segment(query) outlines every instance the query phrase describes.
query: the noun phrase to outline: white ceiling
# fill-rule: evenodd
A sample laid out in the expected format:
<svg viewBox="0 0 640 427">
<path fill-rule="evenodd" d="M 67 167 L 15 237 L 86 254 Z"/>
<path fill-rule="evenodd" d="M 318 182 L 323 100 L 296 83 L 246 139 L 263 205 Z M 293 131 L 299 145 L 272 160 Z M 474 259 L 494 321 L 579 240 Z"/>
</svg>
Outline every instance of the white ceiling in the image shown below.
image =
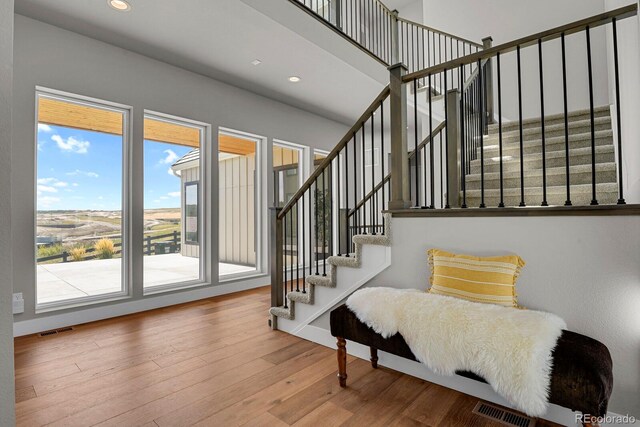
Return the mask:
<svg viewBox="0 0 640 427">
<path fill-rule="evenodd" d="M 115 11 L 108 7 L 106 0 L 16 0 L 16 12 L 219 80 L 350 125 L 361 114 L 382 88 L 380 73 L 386 73 L 384 67 L 286 0 L 260 1 L 260 12 L 242 0 L 193 0 L 178 2 L 174 0 L 130 0 L 132 11 L 125 13 Z M 267 5 L 274 5 L 274 15 L 278 9 L 286 8 L 288 20 L 298 20 L 292 25 L 270 18 Z M 289 83 L 288 76 L 299 75 L 303 80 L 296 84 Z M 310 33 L 305 34 L 299 28 L 316 29 L 311 38 Z M 257 67 L 250 64 L 256 58 L 263 63 Z M 343 53 L 336 57 L 332 48 Z"/>
</svg>

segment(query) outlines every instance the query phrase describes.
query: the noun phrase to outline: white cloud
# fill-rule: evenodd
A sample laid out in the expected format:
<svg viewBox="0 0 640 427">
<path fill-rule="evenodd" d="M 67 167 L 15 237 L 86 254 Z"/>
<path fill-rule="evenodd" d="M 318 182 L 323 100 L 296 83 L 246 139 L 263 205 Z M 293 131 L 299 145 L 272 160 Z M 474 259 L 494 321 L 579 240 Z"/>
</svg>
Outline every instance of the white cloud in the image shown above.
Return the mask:
<svg viewBox="0 0 640 427">
<path fill-rule="evenodd" d="M 175 191 L 177 192 L 169 192 L 167 195 L 170 197 L 180 197 L 181 194 L 180 191 Z"/>
<path fill-rule="evenodd" d="M 159 164 L 172 164 L 180 157 L 172 150 L 168 149 L 163 151 L 166 155 L 166 157 L 160 160 Z"/>
<path fill-rule="evenodd" d="M 40 195 L 44 193 L 57 193 L 58 191 L 56 188 L 49 186 L 38 184 L 37 187 L 37 194 Z"/>
<path fill-rule="evenodd" d="M 167 173 L 172 176 L 176 176 L 173 171 L 171 167 L 169 168 L 168 169 Z"/>
<path fill-rule="evenodd" d="M 97 178 L 100 176 L 97 173 L 88 171 L 84 171 L 76 169 L 76 170 L 71 172 L 67 172 L 66 175 L 71 176 L 84 176 L 92 178 Z M 74 186 L 78 186 L 76 185 L 74 184 Z"/>
<path fill-rule="evenodd" d="M 60 198 L 48 196 L 44 196 L 42 197 L 38 197 L 38 208 L 48 208 L 60 202 Z"/>
<path fill-rule="evenodd" d="M 166 196 L 165 196 L 160 196 L 159 199 L 162 200 L 166 200 L 170 198 Z"/>
<path fill-rule="evenodd" d="M 97 198 L 98 200 L 102 200 L 105 198 L 102 196 L 98 196 Z"/>
<path fill-rule="evenodd" d="M 61 181 L 56 178 L 51 177 L 49 178 L 41 178 L 37 180 L 37 183 L 43 185 L 51 185 L 55 187 L 60 187 L 58 188 L 66 187 L 69 185 L 67 182 Z"/>
<path fill-rule="evenodd" d="M 38 125 L 38 132 L 41 132 L 48 133 L 52 131 L 52 129 L 49 125 L 40 123 Z"/>
<path fill-rule="evenodd" d="M 88 153 L 88 149 L 90 145 L 89 141 L 82 140 L 78 140 L 73 137 L 66 138 L 66 140 L 59 135 L 53 135 L 51 138 L 57 145 L 62 151 L 71 152 L 79 154 L 84 154 Z"/>
<path fill-rule="evenodd" d="M 77 183 L 72 183 L 73 188 L 74 187 L 78 187 L 80 185 Z"/>
</svg>

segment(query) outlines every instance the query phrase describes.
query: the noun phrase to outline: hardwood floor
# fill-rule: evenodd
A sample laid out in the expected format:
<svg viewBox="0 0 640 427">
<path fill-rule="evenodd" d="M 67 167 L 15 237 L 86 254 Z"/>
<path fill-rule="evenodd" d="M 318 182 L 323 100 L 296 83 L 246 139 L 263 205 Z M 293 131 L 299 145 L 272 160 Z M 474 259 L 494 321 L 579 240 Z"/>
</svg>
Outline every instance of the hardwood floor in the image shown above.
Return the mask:
<svg viewBox="0 0 640 427">
<path fill-rule="evenodd" d="M 384 426 L 502 426 L 471 413 L 478 399 L 384 368 L 372 369 L 368 361 L 348 357 L 348 388 L 342 389 L 338 386 L 336 354 L 334 350 L 268 328 L 266 315 L 269 304 L 269 288 L 254 290 L 78 326 L 72 331 L 44 337 L 32 336 L 15 339 L 17 419 L 19 426 L 192 426 Z M 544 421 L 537 425 L 554 425 Z"/>
</svg>

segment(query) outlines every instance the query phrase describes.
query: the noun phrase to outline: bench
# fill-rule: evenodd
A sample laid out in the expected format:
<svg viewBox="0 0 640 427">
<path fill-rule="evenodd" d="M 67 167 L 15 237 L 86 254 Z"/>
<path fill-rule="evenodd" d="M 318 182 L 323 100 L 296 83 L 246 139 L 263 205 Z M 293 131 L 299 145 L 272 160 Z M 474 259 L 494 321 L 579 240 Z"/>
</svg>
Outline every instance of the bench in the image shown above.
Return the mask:
<svg viewBox="0 0 640 427">
<path fill-rule="evenodd" d="M 590 419 L 605 416 L 613 384 L 612 361 L 608 348 L 597 340 L 569 331 L 564 330 L 553 353 L 553 367 L 551 380 L 549 402 L 585 414 L 583 421 L 584 426 L 596 425 Z M 385 339 L 362 322 L 355 315 L 345 304 L 330 312 L 331 334 L 337 338 L 338 375 L 341 388 L 346 386 L 347 375 L 346 368 L 346 339 L 370 347 L 372 368 L 377 368 L 378 349 L 410 360 L 417 360 L 400 334 Z M 456 374 L 475 380 L 485 382 L 482 378 L 470 372 L 459 372 Z"/>
</svg>

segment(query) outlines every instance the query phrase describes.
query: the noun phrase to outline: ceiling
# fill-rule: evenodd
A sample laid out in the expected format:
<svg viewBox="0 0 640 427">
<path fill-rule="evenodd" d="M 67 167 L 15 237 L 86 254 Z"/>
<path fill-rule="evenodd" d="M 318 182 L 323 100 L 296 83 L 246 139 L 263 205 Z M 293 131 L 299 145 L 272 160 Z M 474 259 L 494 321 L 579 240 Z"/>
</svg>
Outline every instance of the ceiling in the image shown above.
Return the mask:
<svg viewBox="0 0 640 427">
<path fill-rule="evenodd" d="M 243 0 L 190 0 L 186 2 L 171 0 L 130 0 L 132 11 L 124 13 L 115 11 L 108 6 L 106 0 L 16 0 L 16 13 L 49 23 L 248 90 L 253 92 L 349 125 L 359 116 L 384 86 L 379 75 L 385 76 L 386 71 L 383 66 L 286 0 L 260 1 L 260 12 Z M 277 9 L 287 8 L 287 17 L 294 25 L 272 19 L 268 14 L 270 5 Z M 288 76 L 301 76 L 302 81 L 294 84 L 288 81 Z M 255 58 L 263 62 L 257 66 L 250 64 Z M 312 34 L 307 29 L 316 29 Z"/>
</svg>

